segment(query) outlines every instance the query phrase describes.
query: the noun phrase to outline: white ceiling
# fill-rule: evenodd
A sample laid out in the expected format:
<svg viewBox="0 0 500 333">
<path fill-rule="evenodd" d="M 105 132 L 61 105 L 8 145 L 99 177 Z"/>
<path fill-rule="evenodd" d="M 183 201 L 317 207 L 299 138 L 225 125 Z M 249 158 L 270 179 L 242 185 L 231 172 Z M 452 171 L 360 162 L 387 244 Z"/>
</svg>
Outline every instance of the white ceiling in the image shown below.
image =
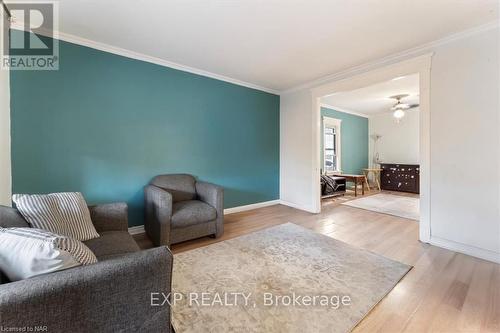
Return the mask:
<svg viewBox="0 0 500 333">
<path fill-rule="evenodd" d="M 403 94 L 407 94 L 411 95 L 401 100 L 408 104 L 417 104 L 419 101 L 419 78 L 418 74 L 408 75 L 409 76 L 395 78 L 392 80 L 350 91 L 345 92 L 341 92 L 321 98 L 321 102 L 334 107 L 338 109 L 370 116 L 376 114 L 390 112 L 390 108 L 395 104 L 395 100 L 388 97 Z"/>
<path fill-rule="evenodd" d="M 60 31 L 69 34 L 118 47 L 280 91 L 312 80 L 333 73 L 441 38 L 456 32 L 471 28 L 498 19 L 498 0 L 269 0 L 85 0 L 60 0 Z"/>
</svg>

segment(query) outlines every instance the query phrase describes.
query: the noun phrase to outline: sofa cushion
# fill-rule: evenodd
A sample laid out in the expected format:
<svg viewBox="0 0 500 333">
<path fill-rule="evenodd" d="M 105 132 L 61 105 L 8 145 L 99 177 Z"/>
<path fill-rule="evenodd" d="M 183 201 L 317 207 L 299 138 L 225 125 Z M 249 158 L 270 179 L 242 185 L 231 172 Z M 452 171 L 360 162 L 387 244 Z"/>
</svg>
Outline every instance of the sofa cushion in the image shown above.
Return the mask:
<svg viewBox="0 0 500 333">
<path fill-rule="evenodd" d="M 149 183 L 155 186 L 159 187 L 167 191 L 172 194 L 172 198 L 173 202 L 176 202 L 188 200 L 192 200 L 196 198 L 195 179 L 193 176 L 186 174 L 171 174 L 169 175 L 163 175 L 157 176 Z"/>
<path fill-rule="evenodd" d="M 131 235 L 126 231 L 109 231 L 100 233 L 100 237 L 83 242 L 96 256 L 100 260 L 107 259 L 140 250 L 139 247 Z"/>
<path fill-rule="evenodd" d="M 15 194 L 11 197 L 16 204 L 18 210 L 32 227 L 50 231 L 57 234 L 73 238 L 81 241 L 85 241 L 99 236 L 92 222 L 89 210 L 82 194 L 78 192 L 64 192 L 62 193 L 40 194 L 27 195 L 25 194 Z"/>
<path fill-rule="evenodd" d="M 91 250 L 80 241 L 72 238 L 55 234 L 49 231 L 33 228 L 0 228 L 0 270 L 2 270 L 11 282 L 66 269 L 77 266 L 93 264 L 97 262 L 97 258 Z"/>
<path fill-rule="evenodd" d="M 24 218 L 19 212 L 16 208 L 9 207 L 0 205 L 0 227 L 6 228 L 13 227 L 30 227 L 30 226 Z"/>
<path fill-rule="evenodd" d="M 210 221 L 215 219 L 217 214 L 215 208 L 201 201 L 195 200 L 189 200 L 178 202 L 173 204 L 172 209 L 172 213 L 171 224 L 172 228 L 178 228 L 185 227 L 193 225 Z"/>
</svg>

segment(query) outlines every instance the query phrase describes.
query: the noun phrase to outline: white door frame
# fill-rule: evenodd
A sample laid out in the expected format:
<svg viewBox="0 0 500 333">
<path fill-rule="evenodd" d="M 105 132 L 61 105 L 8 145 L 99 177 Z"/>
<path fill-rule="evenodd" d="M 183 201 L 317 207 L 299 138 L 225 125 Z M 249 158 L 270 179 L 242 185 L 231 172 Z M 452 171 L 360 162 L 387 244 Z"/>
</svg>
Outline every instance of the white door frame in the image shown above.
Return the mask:
<svg viewBox="0 0 500 333">
<path fill-rule="evenodd" d="M 430 179 L 430 74 L 432 57 L 433 53 L 429 53 L 404 61 L 386 66 L 347 78 L 327 83 L 311 89 L 313 112 L 312 122 L 313 132 L 313 165 L 312 170 L 313 188 L 313 207 L 315 212 L 320 212 L 321 208 L 320 189 L 320 171 L 321 167 L 320 152 L 321 97 L 337 92 L 354 90 L 398 77 L 419 73 L 420 102 L 420 208 L 419 237 L 422 242 L 429 242 L 431 233 L 430 206 L 430 198 L 431 192 Z"/>
</svg>

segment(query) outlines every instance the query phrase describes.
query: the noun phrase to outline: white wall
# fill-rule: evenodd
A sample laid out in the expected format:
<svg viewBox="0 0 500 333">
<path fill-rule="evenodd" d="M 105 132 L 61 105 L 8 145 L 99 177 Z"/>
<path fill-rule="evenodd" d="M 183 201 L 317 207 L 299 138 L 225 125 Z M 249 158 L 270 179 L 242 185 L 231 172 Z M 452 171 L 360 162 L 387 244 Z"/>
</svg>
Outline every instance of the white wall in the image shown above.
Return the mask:
<svg viewBox="0 0 500 333">
<path fill-rule="evenodd" d="M 433 58 L 431 76 L 431 187 L 432 203 L 431 216 L 432 235 L 437 241 L 445 240 L 474 249 L 490 251 L 500 259 L 500 233 L 499 192 L 500 174 L 499 115 L 500 111 L 499 98 L 499 28 L 448 44 L 437 49 Z"/>
<path fill-rule="evenodd" d="M 433 51 L 430 85 L 430 192 L 425 196 L 429 202 L 426 212 L 430 212 L 430 238 L 425 240 L 434 244 L 494 261 L 500 262 L 500 161 L 499 78 L 499 25 L 482 29 L 421 48 L 420 53 Z M 298 206 L 311 206 L 311 200 L 316 194 L 311 184 L 315 182 L 314 169 L 307 160 L 315 156 L 311 150 L 316 149 L 313 129 L 317 122 L 313 100 L 318 92 L 328 93 L 323 89 L 335 85 L 340 86 L 348 79 L 342 74 L 320 85 L 282 94 L 281 105 L 281 166 L 282 198 Z M 383 60 L 369 69 L 379 71 L 375 67 L 391 63 Z M 420 160 L 429 161 L 429 156 L 421 151 Z M 351 75 L 362 76 L 357 70 Z M 420 138 L 421 144 L 428 139 Z M 391 68 L 397 65 L 386 65 Z"/>
<path fill-rule="evenodd" d="M 9 72 L 5 70 L 0 69 L 0 205 L 11 205 L 11 161 L 10 138 L 10 100 L 9 77 Z M 4 12 L 0 12 L 1 16 Z"/>
<path fill-rule="evenodd" d="M 369 163 L 373 166 L 374 141 L 371 135 L 378 134 L 383 136 L 377 141 L 377 151 L 379 152 L 380 160 L 385 163 L 415 164 L 419 164 L 419 116 L 419 108 L 407 110 L 403 119 L 398 124 L 391 113 L 387 113 L 375 115 L 369 118 L 369 133 L 370 137 L 369 152 Z"/>
<path fill-rule="evenodd" d="M 310 111 L 312 107 L 312 100 L 310 91 L 303 90 L 295 94 L 285 95 L 280 98 L 280 198 L 284 203 L 297 208 L 309 211 L 314 211 L 313 204 L 313 198 L 311 194 L 312 189 L 313 173 L 312 174 L 314 156 L 312 150 L 313 146 L 312 127 L 312 114 Z"/>
</svg>

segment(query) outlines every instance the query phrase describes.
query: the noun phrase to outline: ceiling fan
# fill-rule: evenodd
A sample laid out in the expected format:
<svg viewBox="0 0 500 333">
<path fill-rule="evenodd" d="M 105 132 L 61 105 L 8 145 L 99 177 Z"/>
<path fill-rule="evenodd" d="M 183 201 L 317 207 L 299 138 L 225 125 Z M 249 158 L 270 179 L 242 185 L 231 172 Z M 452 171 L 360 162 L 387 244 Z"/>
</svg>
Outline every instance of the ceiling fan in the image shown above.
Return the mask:
<svg viewBox="0 0 500 333">
<path fill-rule="evenodd" d="M 388 98 L 392 99 L 396 99 L 396 103 L 391 107 L 391 111 L 393 111 L 393 115 L 397 120 L 398 121 L 405 116 L 405 111 L 414 108 L 418 107 L 419 103 L 413 104 L 402 103 L 401 100 L 411 95 L 407 94 L 400 94 L 398 95 L 391 96 Z"/>
</svg>

